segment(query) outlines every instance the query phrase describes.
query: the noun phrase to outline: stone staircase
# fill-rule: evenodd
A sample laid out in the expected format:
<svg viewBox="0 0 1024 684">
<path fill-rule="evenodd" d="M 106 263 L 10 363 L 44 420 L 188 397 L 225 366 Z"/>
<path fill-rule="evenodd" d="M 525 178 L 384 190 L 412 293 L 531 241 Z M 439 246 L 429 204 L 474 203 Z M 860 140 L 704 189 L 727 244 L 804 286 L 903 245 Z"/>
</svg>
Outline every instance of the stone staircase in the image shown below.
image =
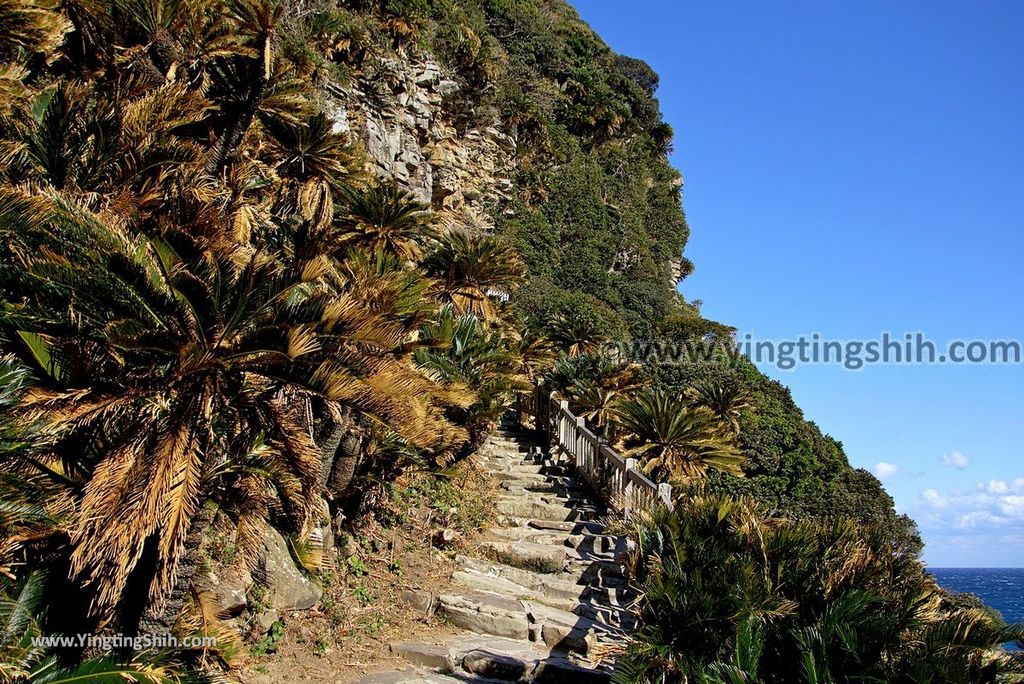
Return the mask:
<svg viewBox="0 0 1024 684">
<path fill-rule="evenodd" d="M 509 417 L 479 452 L 480 465 L 500 483 L 502 494 L 497 502 L 502 525 L 487 531 L 473 556 L 456 557 L 462 568 L 451 577 L 457 588 L 446 594 L 409 596 L 428 610 L 436 610 L 464 632 L 427 641 L 390 643 L 391 654 L 410 663 L 406 669 L 371 674 L 359 680 L 360 684 L 453 684 L 457 682 L 561 682 L 602 683 L 610 681 L 613 658 L 636 623 L 629 606 L 633 597 L 617 559 L 626 549 L 626 539 L 608 534 L 600 520 L 607 512 L 575 477 L 570 464 L 552 459 Z"/>
</svg>

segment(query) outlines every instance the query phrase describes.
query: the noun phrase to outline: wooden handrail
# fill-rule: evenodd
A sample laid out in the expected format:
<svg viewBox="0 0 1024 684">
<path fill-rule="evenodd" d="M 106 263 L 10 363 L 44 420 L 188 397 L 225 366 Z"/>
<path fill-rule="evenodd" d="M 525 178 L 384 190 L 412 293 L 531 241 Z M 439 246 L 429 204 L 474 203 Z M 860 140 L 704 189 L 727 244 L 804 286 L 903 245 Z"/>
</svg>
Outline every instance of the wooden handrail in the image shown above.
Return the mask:
<svg viewBox="0 0 1024 684">
<path fill-rule="evenodd" d="M 655 483 L 640 472 L 636 459 L 623 457 L 588 427 L 584 418 L 575 416 L 570 410 L 567 401 L 558 399 L 556 393 L 546 391 L 542 382 L 531 391 L 517 394 L 515 409 L 519 414 L 519 420 L 529 419 L 538 433 L 546 439 L 548 446 L 573 460 L 577 471 L 590 487 L 610 504 L 624 513 L 627 518 L 637 511 L 661 504 L 672 510 L 672 487 L 667 483 Z"/>
</svg>

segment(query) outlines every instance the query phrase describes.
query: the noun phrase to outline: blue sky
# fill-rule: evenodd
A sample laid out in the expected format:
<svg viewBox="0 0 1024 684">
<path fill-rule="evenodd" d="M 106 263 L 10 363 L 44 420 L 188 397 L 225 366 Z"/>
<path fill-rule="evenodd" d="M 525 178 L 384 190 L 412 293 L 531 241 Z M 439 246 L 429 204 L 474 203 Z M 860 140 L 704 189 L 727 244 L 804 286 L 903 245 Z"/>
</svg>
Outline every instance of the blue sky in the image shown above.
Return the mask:
<svg viewBox="0 0 1024 684">
<path fill-rule="evenodd" d="M 832 339 L 875 339 L 883 333 L 924 332 L 931 340 L 1024 338 L 1024 39 L 1024 3 L 1017 0 L 879 2 L 694 2 L 574 0 L 579 13 L 616 51 L 646 60 L 662 77 L 658 94 L 665 118 L 677 132 L 673 162 L 685 175 L 684 204 L 693 232 L 686 253 L 698 268 L 681 289 L 688 298 L 704 301 L 703 313 L 762 339 L 788 339 L 817 332 Z M 879 473 L 900 509 L 918 520 L 927 545 L 924 559 L 934 566 L 1024 566 L 1024 366 L 872 366 L 856 372 L 821 366 L 764 370 L 788 385 L 807 416 L 843 443 L 852 463 Z"/>
</svg>

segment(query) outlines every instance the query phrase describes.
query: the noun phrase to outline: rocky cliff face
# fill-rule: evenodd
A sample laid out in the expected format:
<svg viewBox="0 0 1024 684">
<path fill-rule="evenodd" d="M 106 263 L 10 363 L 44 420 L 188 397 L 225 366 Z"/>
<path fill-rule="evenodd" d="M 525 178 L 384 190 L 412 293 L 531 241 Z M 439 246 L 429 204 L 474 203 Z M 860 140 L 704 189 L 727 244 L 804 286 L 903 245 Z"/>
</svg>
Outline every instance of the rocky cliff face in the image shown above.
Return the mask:
<svg viewBox="0 0 1024 684">
<path fill-rule="evenodd" d="M 332 86 L 327 89 L 328 111 L 333 118 L 335 131 L 346 131 L 363 144 L 373 171 L 379 176 L 393 178 L 438 212 L 440 220 L 448 226 L 464 225 L 487 232 L 494 229 L 492 215 L 505 209 L 509 201 L 517 149 L 516 140 L 504 132 L 500 123 L 461 125 L 455 112 L 462 107 L 459 82 L 428 55 L 409 56 L 393 54 L 370 59 L 347 87 Z"/>
</svg>

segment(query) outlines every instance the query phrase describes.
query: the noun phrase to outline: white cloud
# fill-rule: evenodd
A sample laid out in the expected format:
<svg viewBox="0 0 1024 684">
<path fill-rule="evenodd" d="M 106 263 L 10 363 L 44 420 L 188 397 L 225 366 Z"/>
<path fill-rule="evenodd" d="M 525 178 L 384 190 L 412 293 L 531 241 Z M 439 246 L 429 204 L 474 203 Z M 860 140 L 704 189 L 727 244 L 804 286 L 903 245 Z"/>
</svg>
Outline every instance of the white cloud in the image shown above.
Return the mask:
<svg viewBox="0 0 1024 684">
<path fill-rule="evenodd" d="M 1024 495 L 1012 495 L 1000 497 L 999 507 L 1001 512 L 1005 515 L 1009 517 L 1024 519 Z"/>
<path fill-rule="evenodd" d="M 922 497 L 927 504 L 933 508 L 940 508 L 946 506 L 947 503 L 944 497 L 935 489 L 927 489 L 922 492 Z"/>
<path fill-rule="evenodd" d="M 923 529 L 938 532 L 960 530 L 980 530 L 1012 527 L 1017 528 L 1024 524 L 1024 477 L 1011 480 L 994 479 L 987 482 L 979 482 L 974 490 L 956 490 L 945 492 L 932 488 L 922 490 L 917 501 L 905 507 L 905 512 L 915 518 Z"/>
<path fill-rule="evenodd" d="M 984 510 L 980 511 L 973 511 L 960 516 L 956 519 L 955 526 L 960 529 L 973 529 L 981 527 L 996 526 L 1003 525 L 1010 521 L 1003 517 L 995 515 L 989 511 Z"/>
<path fill-rule="evenodd" d="M 986 484 L 979 483 L 979 487 L 991 494 L 1007 494 L 1010 490 L 1010 486 L 1005 481 L 993 479 Z"/>
<path fill-rule="evenodd" d="M 884 479 L 895 476 L 899 472 L 899 468 L 897 465 L 885 462 L 879 462 L 874 467 L 874 474 L 881 479 Z"/>
<path fill-rule="evenodd" d="M 958 451 L 953 451 L 948 453 L 944 453 L 941 457 L 941 462 L 944 466 L 954 468 L 960 470 L 966 469 L 970 464 L 970 458 Z"/>
</svg>

